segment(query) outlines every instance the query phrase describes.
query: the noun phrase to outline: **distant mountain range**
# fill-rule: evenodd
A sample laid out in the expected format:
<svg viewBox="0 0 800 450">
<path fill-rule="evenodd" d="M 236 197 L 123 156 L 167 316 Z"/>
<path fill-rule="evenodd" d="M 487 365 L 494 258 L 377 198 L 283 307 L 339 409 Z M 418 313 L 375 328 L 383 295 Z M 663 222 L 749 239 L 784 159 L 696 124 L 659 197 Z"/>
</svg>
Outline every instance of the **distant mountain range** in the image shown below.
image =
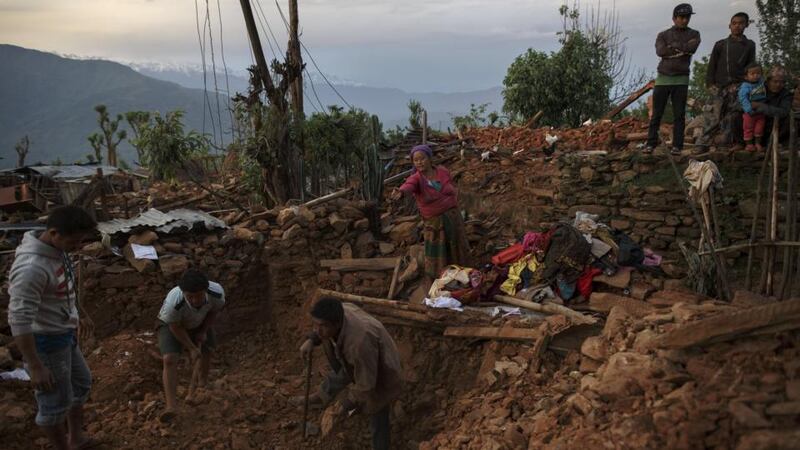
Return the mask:
<svg viewBox="0 0 800 450">
<path fill-rule="evenodd" d="M 333 86 L 333 88 L 317 74 L 312 72 L 312 79 L 305 82 L 305 110 L 308 115 L 332 104 L 347 108 L 339 95 L 351 105 L 361 108 L 380 117 L 385 129 L 407 125 L 409 113 L 407 106 L 409 100 L 414 99 L 421 102 L 428 112 L 429 123 L 431 127 L 444 129 L 451 125 L 453 116 L 467 114 L 472 104 L 479 105 L 489 103 L 488 111 L 502 110 L 502 88 L 498 87 L 475 91 L 452 93 L 411 93 L 395 88 L 368 87 L 352 81 L 326 76 Z M 131 67 L 146 76 L 176 83 L 189 88 L 214 90 L 214 75 L 209 67 L 205 74 L 205 83 L 203 69 L 199 66 L 130 63 Z M 233 96 L 238 92 L 246 92 L 248 85 L 247 74 L 243 71 L 228 71 L 227 80 L 224 72 L 217 67 L 216 88 L 225 93 L 228 85 Z"/>
<path fill-rule="evenodd" d="M 23 135 L 28 135 L 31 142 L 27 163 L 60 161 L 67 163 L 84 160 L 86 155 L 93 152 L 86 137 L 98 130 L 96 105 L 105 104 L 113 115 L 133 110 L 161 111 L 184 110 L 187 128 L 200 130 L 203 126 L 203 91 L 145 76 L 120 63 L 98 60 L 73 60 L 52 54 L 10 45 L 0 45 L 0 158 L 0 167 L 13 167 L 16 162 L 15 144 Z M 125 142 L 120 147 L 120 157 L 129 162 L 135 161 L 135 150 Z"/>
<path fill-rule="evenodd" d="M 209 100 L 216 121 L 216 98 L 212 73 L 207 72 L 204 85 L 202 70 L 198 67 L 163 64 L 132 64 L 133 68 L 117 62 L 92 59 L 76 59 L 0 43 L 0 158 L 0 168 L 13 167 L 16 162 L 15 143 L 26 134 L 30 137 L 31 145 L 27 163 L 60 161 L 70 163 L 85 159 L 86 155 L 93 152 L 86 137 L 98 130 L 94 108 L 97 104 L 105 104 L 113 115 L 134 110 L 158 111 L 185 110 L 186 128 L 212 133 L 210 113 L 204 114 L 204 97 Z M 419 100 L 428 112 L 430 126 L 443 129 L 450 126 L 452 116 L 466 114 L 471 104 L 490 104 L 488 111 L 500 110 L 502 106 L 501 88 L 459 93 L 409 93 L 398 89 L 369 87 L 329 77 L 339 95 L 322 79 L 306 82 L 306 113 L 310 114 L 329 105 L 345 106 L 339 94 L 350 104 L 380 116 L 385 129 L 407 125 L 409 99 Z M 227 85 L 232 93 L 247 91 L 247 80 L 245 72 L 229 71 L 227 81 L 223 73 L 216 74 L 222 109 L 227 104 Z M 135 150 L 125 142 L 120 147 L 120 156 L 131 164 L 135 161 Z M 230 130 L 229 116 L 222 111 L 222 130 Z"/>
</svg>

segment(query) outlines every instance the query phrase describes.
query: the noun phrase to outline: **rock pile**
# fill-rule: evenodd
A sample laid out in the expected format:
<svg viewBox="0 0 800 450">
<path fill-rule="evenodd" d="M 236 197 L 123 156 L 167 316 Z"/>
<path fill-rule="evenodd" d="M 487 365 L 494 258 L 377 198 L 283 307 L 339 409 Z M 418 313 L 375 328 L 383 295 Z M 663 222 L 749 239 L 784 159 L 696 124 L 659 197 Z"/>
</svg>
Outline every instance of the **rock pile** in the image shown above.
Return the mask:
<svg viewBox="0 0 800 450">
<path fill-rule="evenodd" d="M 667 291 L 659 292 L 638 307 L 630 302 L 612 307 L 601 334 L 585 340 L 580 351 L 568 354 L 558 366 L 550 354 L 539 372 L 534 370 L 532 348 L 503 349 L 501 358 L 495 352 L 489 365 L 495 373 L 513 373 L 490 385 L 484 377 L 472 392 L 458 401 L 448 417 L 449 427 L 420 448 L 564 448 L 612 446 L 616 448 L 792 448 L 797 437 L 796 426 L 800 413 L 797 390 L 800 382 L 800 333 L 793 331 L 782 333 L 744 333 L 741 337 L 707 345 L 667 348 L 669 333 L 696 321 L 722 317 L 752 307 L 753 303 L 745 298 L 726 304 L 692 295 Z"/>
</svg>

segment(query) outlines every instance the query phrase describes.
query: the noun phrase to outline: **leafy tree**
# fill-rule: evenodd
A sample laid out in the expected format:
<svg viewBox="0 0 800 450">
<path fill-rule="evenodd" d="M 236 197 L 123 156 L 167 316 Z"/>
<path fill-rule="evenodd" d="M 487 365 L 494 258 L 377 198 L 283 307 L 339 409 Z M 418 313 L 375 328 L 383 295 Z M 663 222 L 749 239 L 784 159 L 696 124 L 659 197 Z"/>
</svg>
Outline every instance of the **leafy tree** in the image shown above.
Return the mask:
<svg viewBox="0 0 800 450">
<path fill-rule="evenodd" d="M 420 102 L 414 99 L 410 99 L 408 103 L 408 108 L 410 113 L 409 120 L 409 124 L 411 129 L 421 128 L 421 120 L 423 108 Z"/>
<path fill-rule="evenodd" d="M 125 118 L 129 125 L 133 133 L 133 138 L 128 140 L 134 147 L 136 149 L 139 161 L 142 161 L 143 157 L 142 151 L 139 149 L 138 141 L 142 133 L 142 130 L 150 125 L 151 121 L 151 113 L 144 111 L 130 111 L 125 114 Z"/>
<path fill-rule="evenodd" d="M 15 146 L 15 150 L 18 156 L 17 167 L 23 167 L 25 164 L 25 160 L 27 155 L 29 151 L 30 142 L 29 138 L 26 134 L 24 137 L 19 140 Z"/>
<path fill-rule="evenodd" d="M 152 123 L 139 129 L 137 144 L 142 156 L 142 162 L 150 171 L 152 176 L 157 179 L 173 181 L 179 170 L 183 169 L 192 158 L 202 155 L 207 154 L 209 146 L 208 138 L 195 131 L 184 133 L 184 126 L 182 122 L 183 111 L 168 112 L 164 118 L 157 112 L 152 115 Z"/>
<path fill-rule="evenodd" d="M 756 0 L 756 5 L 760 18 L 758 22 L 761 50 L 761 57 L 764 62 L 771 65 L 778 64 L 785 67 L 795 76 L 800 75 L 800 28 L 800 0 Z"/>
<path fill-rule="evenodd" d="M 119 143 L 126 138 L 126 130 L 118 130 L 120 121 L 124 118 L 121 114 L 118 114 L 115 119 L 111 119 L 106 106 L 101 104 L 96 106 L 95 111 L 99 114 L 98 123 L 101 129 L 101 133 L 94 133 L 88 137 L 90 143 L 94 149 L 97 161 L 102 161 L 102 148 L 107 149 L 108 164 L 116 167 L 118 163 L 116 150 Z"/>
<path fill-rule="evenodd" d="M 503 83 L 504 109 L 512 118 L 526 120 L 534 116 L 539 110 L 543 110 L 542 124 L 554 126 L 578 126 L 588 118 L 601 116 L 609 107 L 608 92 L 614 82 L 603 69 L 608 54 L 604 48 L 593 43 L 580 31 L 568 31 L 560 40 L 562 47 L 559 51 L 549 54 L 531 49 L 516 59 L 509 68 Z"/>
<path fill-rule="evenodd" d="M 706 86 L 705 80 L 708 69 L 709 60 L 709 56 L 704 56 L 700 59 L 693 62 L 689 87 L 688 96 L 696 101 L 691 108 L 691 113 L 696 115 L 701 113 L 702 106 L 707 104 L 711 101 L 712 97 Z"/>
<path fill-rule="evenodd" d="M 452 116 L 453 123 L 456 129 L 462 130 L 481 127 L 480 126 L 486 125 L 487 121 L 485 114 L 489 104 L 485 103 L 480 105 L 470 104 L 470 111 L 467 115 L 459 116 Z"/>
<path fill-rule="evenodd" d="M 367 151 L 375 148 L 376 138 L 379 143 L 384 141 L 382 126 L 374 117 L 362 109 L 354 108 L 346 112 L 341 107 L 331 106 L 327 113 L 313 113 L 305 123 L 306 149 L 306 165 L 311 168 L 311 187 L 313 192 L 318 193 L 326 192 L 330 186 L 338 186 L 354 178 L 362 180 L 372 179 L 374 174 L 366 173 L 374 168 L 365 168 L 365 162 L 370 155 Z"/>
<path fill-rule="evenodd" d="M 618 102 L 643 85 L 647 78 L 646 72 L 632 69 L 625 46 L 626 38 L 622 35 L 619 25 L 619 16 L 613 8 L 604 12 L 593 8 L 587 9 L 587 20 L 582 23 L 577 1 L 572 8 L 563 4 L 559 10 L 563 23 L 563 30 L 558 33 L 561 49 L 549 54 L 531 49 L 516 59 L 509 68 L 504 81 L 504 110 L 514 121 L 527 120 L 541 110 L 544 114 L 540 123 L 556 126 L 564 125 L 576 126 L 589 118 L 599 117 L 608 110 L 611 104 Z"/>
</svg>

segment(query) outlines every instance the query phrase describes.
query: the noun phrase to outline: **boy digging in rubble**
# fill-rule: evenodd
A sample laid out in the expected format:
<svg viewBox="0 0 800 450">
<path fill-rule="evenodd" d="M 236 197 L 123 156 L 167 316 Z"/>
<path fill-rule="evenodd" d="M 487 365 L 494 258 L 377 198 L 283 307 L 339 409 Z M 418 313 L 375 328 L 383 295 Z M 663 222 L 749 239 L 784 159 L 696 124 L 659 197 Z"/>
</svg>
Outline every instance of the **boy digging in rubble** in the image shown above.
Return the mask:
<svg viewBox="0 0 800 450">
<path fill-rule="evenodd" d="M 170 421 L 175 417 L 177 409 L 177 365 L 179 356 L 184 348 L 188 350 L 193 369 L 193 377 L 189 393 L 190 397 L 195 384 L 203 386 L 207 383 L 212 353 L 215 343 L 215 336 L 212 327 L 219 312 L 225 304 L 224 290 L 220 284 L 208 280 L 205 274 L 195 269 L 189 269 L 182 276 L 178 285 L 167 294 L 158 316 L 158 343 L 163 361 L 163 382 L 165 394 L 166 410 L 159 416 L 162 422 Z"/>
</svg>

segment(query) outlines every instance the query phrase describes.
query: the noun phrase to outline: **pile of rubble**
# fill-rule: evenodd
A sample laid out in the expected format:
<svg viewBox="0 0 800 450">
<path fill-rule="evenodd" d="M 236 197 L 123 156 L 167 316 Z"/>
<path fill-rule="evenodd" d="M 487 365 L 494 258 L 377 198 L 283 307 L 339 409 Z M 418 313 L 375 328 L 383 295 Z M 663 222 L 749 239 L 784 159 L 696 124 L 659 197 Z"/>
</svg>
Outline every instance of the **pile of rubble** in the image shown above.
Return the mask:
<svg viewBox="0 0 800 450">
<path fill-rule="evenodd" d="M 476 145 L 483 148 L 503 148 L 515 151 L 535 151 L 551 146 L 546 140 L 547 135 L 558 137 L 557 145 L 560 150 L 584 150 L 617 149 L 626 148 L 631 142 L 634 146 L 646 138 L 647 122 L 633 117 L 627 117 L 614 122 L 606 120 L 595 123 L 590 123 L 578 128 L 568 129 L 554 129 L 550 127 L 542 127 L 534 129 L 523 126 L 513 126 L 502 128 L 489 127 L 469 130 L 465 136 L 473 139 Z"/>
<path fill-rule="evenodd" d="M 593 294 L 591 308 L 609 312 L 601 333 L 584 341 L 580 352 L 570 352 L 559 362 L 549 354 L 542 363 L 534 348 L 497 343 L 487 352 L 474 389 L 462 397 L 448 415 L 448 428 L 420 448 L 573 448 L 577 447 L 652 448 L 793 448 L 798 437 L 797 422 L 800 412 L 800 334 L 796 330 L 800 300 L 777 303 L 740 292 L 730 305 L 689 293 L 660 291 L 643 302 L 611 295 Z"/>
</svg>

